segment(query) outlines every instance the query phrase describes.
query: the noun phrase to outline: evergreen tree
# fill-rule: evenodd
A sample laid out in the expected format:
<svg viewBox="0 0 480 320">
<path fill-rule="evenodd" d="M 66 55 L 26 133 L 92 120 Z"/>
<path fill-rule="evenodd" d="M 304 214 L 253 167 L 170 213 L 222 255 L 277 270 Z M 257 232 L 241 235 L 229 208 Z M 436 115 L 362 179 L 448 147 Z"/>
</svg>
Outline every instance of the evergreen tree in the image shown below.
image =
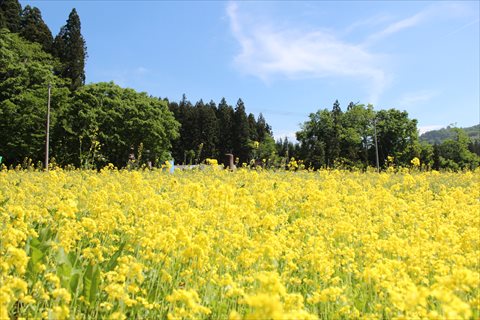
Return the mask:
<svg viewBox="0 0 480 320">
<path fill-rule="evenodd" d="M 243 162 L 248 162 L 250 149 L 249 144 L 250 140 L 249 135 L 249 128 L 248 119 L 245 111 L 245 107 L 243 102 L 240 98 L 237 102 L 234 113 L 233 129 L 233 143 L 234 155 L 239 158 L 241 164 Z"/>
<path fill-rule="evenodd" d="M 255 141 L 260 142 L 260 140 L 258 136 L 257 128 L 257 124 L 254 115 L 251 113 L 250 112 L 247 118 L 249 127 L 249 137 L 251 141 Z"/>
<path fill-rule="evenodd" d="M 72 91 L 74 91 L 85 83 L 85 62 L 87 55 L 85 41 L 81 33 L 81 26 L 80 19 L 75 9 L 73 9 L 70 14 L 68 19 L 66 25 L 62 27 L 59 33 L 55 38 L 53 48 L 54 55 L 58 57 L 62 63 L 62 67 L 58 71 L 61 77 L 70 79 L 71 83 L 70 87 Z"/>
<path fill-rule="evenodd" d="M 324 166 L 330 166 L 334 164 L 330 157 L 331 153 L 330 144 L 330 140 L 332 136 L 333 126 L 332 114 L 327 109 L 323 109 L 309 115 L 309 121 L 305 122 L 301 125 L 301 131 L 296 133 L 297 139 L 300 143 L 300 157 L 305 160 L 307 167 L 313 167 L 317 169 Z"/>
<path fill-rule="evenodd" d="M 20 31 L 21 21 L 21 13 L 22 9 L 20 4 L 18 0 L 0 0 L 0 28 L 4 27 L 9 29 L 12 33 L 16 33 Z"/>
<path fill-rule="evenodd" d="M 234 111 L 232 107 L 226 103 L 225 98 L 222 98 L 218 106 L 217 113 L 218 124 L 219 128 L 218 133 L 218 141 L 219 159 L 222 164 L 225 160 L 225 154 L 233 152 L 233 145 L 232 140 L 234 135 L 233 131 Z"/>
<path fill-rule="evenodd" d="M 176 161 L 186 164 L 188 159 L 187 153 L 194 153 L 198 145 L 195 145 L 194 138 L 195 140 L 195 117 L 193 107 L 190 101 L 187 99 L 185 94 L 183 94 L 182 99 L 179 104 L 179 119 L 181 125 L 180 130 L 180 136 L 177 147 L 178 147 L 178 153 L 179 159 Z"/>
<path fill-rule="evenodd" d="M 340 136 L 342 128 L 341 123 L 341 119 L 343 114 L 339 103 L 337 99 L 333 105 L 332 112 L 332 117 L 333 123 L 332 134 L 329 140 L 330 148 L 330 153 L 329 157 L 331 160 L 331 165 L 339 158 L 341 149 L 340 142 Z"/>
<path fill-rule="evenodd" d="M 22 37 L 32 42 L 40 43 L 45 51 L 50 52 L 53 42 L 53 38 L 52 34 L 50 30 L 43 20 L 39 9 L 35 7 L 31 8 L 28 4 L 24 9 L 22 13 L 21 20 L 21 26 L 20 33 Z"/>
<path fill-rule="evenodd" d="M 256 123 L 257 131 L 257 135 L 258 141 L 264 141 L 266 137 L 267 136 L 272 136 L 272 132 L 271 127 L 267 124 L 265 119 L 262 113 L 260 113 L 257 119 Z"/>
<path fill-rule="evenodd" d="M 215 111 L 216 109 L 215 104 L 212 100 L 210 103 L 206 105 L 202 104 L 198 109 L 198 119 L 199 133 L 200 139 L 203 144 L 203 155 L 200 160 L 202 160 L 207 157 L 212 158 L 217 158 L 217 152 L 218 124 Z"/>
</svg>

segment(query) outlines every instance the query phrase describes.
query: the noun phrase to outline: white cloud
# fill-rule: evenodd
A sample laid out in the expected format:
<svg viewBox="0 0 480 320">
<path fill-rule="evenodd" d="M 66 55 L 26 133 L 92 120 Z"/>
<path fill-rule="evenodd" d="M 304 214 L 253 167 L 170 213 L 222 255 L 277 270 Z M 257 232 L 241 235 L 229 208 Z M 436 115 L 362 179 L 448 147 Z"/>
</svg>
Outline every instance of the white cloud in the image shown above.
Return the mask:
<svg viewBox="0 0 480 320">
<path fill-rule="evenodd" d="M 364 43 L 364 45 L 368 45 L 380 40 L 393 34 L 401 31 L 405 29 L 413 27 L 424 21 L 430 14 L 430 10 L 424 10 L 412 16 L 395 22 L 390 24 L 382 30 L 371 35 L 370 35 Z"/>
<path fill-rule="evenodd" d="M 411 16 L 391 23 L 385 27 L 382 30 L 372 34 L 364 41 L 363 46 L 368 46 L 387 37 L 406 29 L 415 27 L 432 19 L 446 19 L 463 17 L 462 18 L 468 17 L 472 14 L 469 9 L 469 6 L 461 2 L 446 2 L 442 3 L 438 2 L 425 8 L 421 11 Z M 450 34 L 455 33 L 465 28 L 478 22 L 478 18 L 462 26 L 457 30 L 452 31 Z"/>
<path fill-rule="evenodd" d="M 480 19 L 476 18 L 478 19 L 469 22 L 453 30 L 447 34 L 446 35 L 446 36 L 450 36 L 459 32 L 466 28 L 467 28 L 471 26 L 479 23 Z"/>
<path fill-rule="evenodd" d="M 281 140 L 282 141 L 283 141 L 285 137 L 289 140 L 287 141 L 293 142 L 293 143 L 297 141 L 296 138 L 296 131 L 277 131 L 279 132 L 274 132 L 274 137 L 275 141 Z"/>
<path fill-rule="evenodd" d="M 420 135 L 426 132 L 443 128 L 445 126 L 439 125 L 429 125 L 427 126 L 422 126 L 418 127 L 419 133 Z"/>
<path fill-rule="evenodd" d="M 369 102 L 375 103 L 389 82 L 390 76 L 379 66 L 385 57 L 371 52 L 359 46 L 340 40 L 333 33 L 322 30 L 312 31 L 299 30 L 292 27 L 285 29 L 275 27 L 273 23 L 260 23 L 250 20 L 239 13 L 239 9 L 237 3 L 228 3 L 227 12 L 230 21 L 230 25 L 233 35 L 240 45 L 241 50 L 234 60 L 235 66 L 244 73 L 257 77 L 266 82 L 270 81 L 273 77 L 300 78 L 345 77 L 361 79 L 362 83 L 367 83 L 370 93 Z"/>
<path fill-rule="evenodd" d="M 380 30 L 365 36 L 365 40 L 358 43 L 349 42 L 340 38 L 342 31 L 338 33 L 326 29 L 310 30 L 303 30 L 296 26 L 287 26 L 283 23 L 271 21 L 264 17 L 259 19 L 246 12 L 241 12 L 237 3 L 231 1 L 227 7 L 227 14 L 229 19 L 231 31 L 240 46 L 240 52 L 234 57 L 234 65 L 243 73 L 257 77 L 267 83 L 278 77 L 293 79 L 316 78 L 342 78 L 359 79 L 360 83 L 367 88 L 369 95 L 367 103 L 376 104 L 384 91 L 392 81 L 394 75 L 389 71 L 387 63 L 393 57 L 373 51 L 369 46 L 390 36 L 434 19 L 446 19 L 468 16 L 467 6 L 460 3 L 435 3 L 408 17 L 393 21 L 391 15 L 382 14 L 356 22 L 343 31 L 343 36 L 362 26 L 376 27 Z M 435 96 L 435 92 L 421 92 L 402 97 L 401 104 L 413 104 L 429 100 Z M 465 28 L 478 22 L 478 18 L 459 28 Z M 378 27 L 387 24 L 382 28 Z"/>
<path fill-rule="evenodd" d="M 404 94 L 400 99 L 398 102 L 398 105 L 403 108 L 408 107 L 410 107 L 429 101 L 438 95 L 438 91 L 428 90 L 423 90 L 421 91 L 413 92 Z"/>
</svg>

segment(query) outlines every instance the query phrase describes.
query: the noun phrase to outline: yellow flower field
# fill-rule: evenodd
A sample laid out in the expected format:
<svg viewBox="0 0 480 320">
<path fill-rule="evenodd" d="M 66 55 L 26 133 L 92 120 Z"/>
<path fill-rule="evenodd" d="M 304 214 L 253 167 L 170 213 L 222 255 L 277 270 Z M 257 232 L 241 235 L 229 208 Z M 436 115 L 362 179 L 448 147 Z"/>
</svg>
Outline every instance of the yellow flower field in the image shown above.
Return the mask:
<svg viewBox="0 0 480 320">
<path fill-rule="evenodd" d="M 161 171 L 123 171 L 104 169 L 99 173 L 91 171 L 0 171 L 0 318 L 100 318 L 239 319 L 448 318 L 480 318 L 480 172 L 452 173 L 355 173 L 343 171 L 287 172 L 240 170 L 233 172 L 214 170 L 169 173 Z"/>
</svg>

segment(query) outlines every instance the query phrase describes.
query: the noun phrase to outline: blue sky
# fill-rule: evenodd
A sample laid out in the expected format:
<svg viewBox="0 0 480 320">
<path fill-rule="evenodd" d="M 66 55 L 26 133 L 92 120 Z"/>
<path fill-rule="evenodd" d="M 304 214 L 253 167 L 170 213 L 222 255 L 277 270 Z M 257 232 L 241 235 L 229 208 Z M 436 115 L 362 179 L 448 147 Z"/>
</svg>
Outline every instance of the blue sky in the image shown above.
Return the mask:
<svg viewBox="0 0 480 320">
<path fill-rule="evenodd" d="M 184 93 L 193 104 L 200 99 L 218 103 L 223 96 L 233 107 L 241 97 L 248 111 L 257 115 L 261 112 L 272 127 L 276 138 L 286 136 L 293 138 L 301 123 L 307 120 L 308 114 L 319 109 L 329 108 L 337 98 L 344 110 L 350 101 L 366 104 L 372 103 L 376 110 L 394 108 L 407 111 L 411 118 L 417 119 L 421 132 L 453 124 L 462 127 L 480 123 L 480 68 L 479 1 L 453 2 L 429 1 L 340 1 L 336 2 L 318 1 L 241 1 L 237 2 L 203 1 L 21 1 L 22 7 L 28 4 L 40 8 L 43 17 L 55 36 L 74 6 L 79 13 L 89 56 L 86 67 L 87 82 L 113 81 L 119 85 L 178 101 Z"/>
</svg>

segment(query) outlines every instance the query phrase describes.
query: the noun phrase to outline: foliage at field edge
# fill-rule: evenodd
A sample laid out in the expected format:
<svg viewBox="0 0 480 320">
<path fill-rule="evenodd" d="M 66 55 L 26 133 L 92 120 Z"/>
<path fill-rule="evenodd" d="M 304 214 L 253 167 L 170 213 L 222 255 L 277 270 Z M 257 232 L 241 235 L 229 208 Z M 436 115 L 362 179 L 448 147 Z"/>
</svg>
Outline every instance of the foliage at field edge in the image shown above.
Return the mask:
<svg viewBox="0 0 480 320">
<path fill-rule="evenodd" d="M 23 170 L 0 170 L 0 318 L 158 318 L 179 319 L 183 318 L 278 319 L 353 318 L 478 318 L 480 314 L 480 283 L 479 279 L 480 231 L 480 171 L 453 173 L 403 171 L 376 174 L 333 170 L 309 171 L 217 170 L 167 173 L 160 170 L 146 171 L 120 171 L 111 166 L 99 172 L 84 170 L 43 172 Z"/>
<path fill-rule="evenodd" d="M 175 159 L 176 163 L 201 163 L 207 158 L 215 158 L 225 164 L 225 153 L 233 153 L 241 164 L 265 159 L 273 166 L 279 167 L 293 157 L 302 159 L 308 168 L 366 168 L 376 165 L 374 139 L 376 130 L 380 165 L 386 169 L 389 156 L 393 157 L 396 166 L 408 166 L 410 159 L 417 157 L 426 168 L 458 170 L 476 168 L 480 162 L 479 143 L 470 139 L 461 129 L 454 129 L 451 138 L 437 145 L 419 143 L 416 122 L 405 112 L 393 109 L 374 112 L 372 106 L 350 103 L 343 112 L 336 100 L 332 110 L 322 109 L 310 114 L 297 133 L 299 143 L 295 145 L 287 139 L 275 143 L 272 130 L 261 113 L 257 117 L 247 112 L 243 101 L 239 98 L 234 108 L 223 98 L 217 106 L 213 100 L 205 104 L 202 99 L 193 104 L 184 97 L 178 102 L 157 98 L 109 83 L 85 84 L 85 62 L 87 58 L 86 42 L 82 35 L 80 18 L 74 7 L 55 38 L 43 20 L 39 8 L 27 6 L 23 10 L 18 0 L 5 0 L 0 3 L 0 122 L 0 154 L 5 164 L 15 165 L 29 158 L 36 162 L 44 159 L 45 128 L 44 127 L 48 85 L 52 86 L 51 142 L 51 154 L 60 165 L 73 165 L 84 168 L 100 168 L 111 162 L 122 168 L 134 156 L 159 166 L 167 159 Z M 475 132 L 478 137 L 478 126 Z"/>
</svg>

